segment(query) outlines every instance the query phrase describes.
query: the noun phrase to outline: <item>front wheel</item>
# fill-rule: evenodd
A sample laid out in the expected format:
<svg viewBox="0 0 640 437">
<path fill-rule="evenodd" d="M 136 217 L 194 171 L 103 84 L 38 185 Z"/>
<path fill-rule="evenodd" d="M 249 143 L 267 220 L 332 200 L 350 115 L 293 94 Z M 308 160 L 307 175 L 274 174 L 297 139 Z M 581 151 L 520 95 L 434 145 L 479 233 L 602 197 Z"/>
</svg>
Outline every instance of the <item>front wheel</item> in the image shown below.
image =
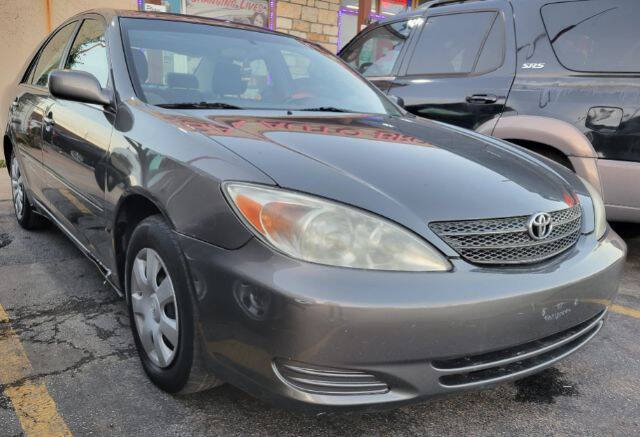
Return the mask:
<svg viewBox="0 0 640 437">
<path fill-rule="evenodd" d="M 189 393 L 203 390 L 219 384 L 219 380 L 206 372 L 201 356 L 201 347 L 196 334 L 197 311 L 194 304 L 193 293 L 184 256 L 172 231 L 161 216 L 151 216 L 142 221 L 134 230 L 127 250 L 126 273 L 127 294 L 130 320 L 135 343 L 144 369 L 151 380 L 160 388 L 171 393 Z"/>
</svg>

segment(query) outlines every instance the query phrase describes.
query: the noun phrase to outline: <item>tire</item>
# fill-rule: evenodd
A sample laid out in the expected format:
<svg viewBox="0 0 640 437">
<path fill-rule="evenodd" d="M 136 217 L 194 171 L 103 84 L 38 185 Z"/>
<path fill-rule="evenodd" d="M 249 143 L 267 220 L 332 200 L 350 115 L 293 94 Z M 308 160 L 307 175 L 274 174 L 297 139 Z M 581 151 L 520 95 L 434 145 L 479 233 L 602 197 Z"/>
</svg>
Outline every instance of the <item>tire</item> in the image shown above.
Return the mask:
<svg viewBox="0 0 640 437">
<path fill-rule="evenodd" d="M 202 358 L 203 354 L 202 344 L 197 330 L 198 314 L 195 304 L 193 287 L 183 253 L 173 232 L 160 215 L 145 218 L 133 231 L 127 251 L 126 266 L 126 292 L 132 332 L 144 371 L 155 385 L 165 391 L 175 394 L 185 394 L 205 390 L 223 383 L 206 371 Z"/>
<path fill-rule="evenodd" d="M 33 230 L 42 228 L 46 224 L 46 220 L 36 212 L 27 195 L 26 188 L 24 184 L 23 173 L 16 155 L 13 150 L 10 157 L 10 173 L 12 197 L 14 208 L 14 212 L 17 221 L 21 227 L 27 230 Z"/>
</svg>

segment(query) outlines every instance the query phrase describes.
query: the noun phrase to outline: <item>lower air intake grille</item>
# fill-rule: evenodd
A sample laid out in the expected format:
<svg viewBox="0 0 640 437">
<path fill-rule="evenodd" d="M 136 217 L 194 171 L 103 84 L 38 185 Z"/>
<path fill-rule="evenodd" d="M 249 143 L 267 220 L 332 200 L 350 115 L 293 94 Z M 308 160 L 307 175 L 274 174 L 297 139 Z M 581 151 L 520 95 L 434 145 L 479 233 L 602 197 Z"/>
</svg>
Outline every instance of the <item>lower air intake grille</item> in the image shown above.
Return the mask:
<svg viewBox="0 0 640 437">
<path fill-rule="evenodd" d="M 299 390 L 309 393 L 325 395 L 359 395 L 382 394 L 389 391 L 387 384 L 378 380 L 375 376 L 363 372 L 323 367 L 288 361 L 275 361 L 274 370 L 279 377 L 289 385 Z"/>
<path fill-rule="evenodd" d="M 467 388 L 513 378 L 547 366 L 577 350 L 589 341 L 602 327 L 606 309 L 592 318 L 569 329 L 541 339 L 510 348 L 483 354 L 452 359 L 434 361 L 430 364 L 440 375 L 439 380 L 442 385 L 449 388 Z"/>
<path fill-rule="evenodd" d="M 476 264 L 522 264 L 539 262 L 564 252 L 577 242 L 581 234 L 582 214 L 581 206 L 579 205 L 549 213 L 551 220 L 551 233 L 543 239 L 535 240 L 529 235 L 528 222 L 531 216 L 521 216 L 491 219 L 443 222 L 435 222 L 430 224 L 430 228 L 465 259 Z"/>
</svg>

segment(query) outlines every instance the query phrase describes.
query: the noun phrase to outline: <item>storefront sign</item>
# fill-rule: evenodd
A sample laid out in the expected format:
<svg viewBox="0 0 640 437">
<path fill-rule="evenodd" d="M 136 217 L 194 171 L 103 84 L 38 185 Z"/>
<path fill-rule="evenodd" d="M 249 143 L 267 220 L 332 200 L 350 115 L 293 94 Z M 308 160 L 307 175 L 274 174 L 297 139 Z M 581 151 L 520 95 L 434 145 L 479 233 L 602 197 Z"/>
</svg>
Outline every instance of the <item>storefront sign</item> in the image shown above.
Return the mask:
<svg viewBox="0 0 640 437">
<path fill-rule="evenodd" d="M 269 2 L 266 0 L 186 0 L 186 13 L 192 15 L 205 16 L 268 28 Z"/>
<path fill-rule="evenodd" d="M 167 6 L 163 5 L 159 5 L 155 4 L 145 3 L 144 6 L 144 10 L 150 12 L 167 12 Z"/>
<path fill-rule="evenodd" d="M 159 12 L 182 13 L 182 0 L 148 0 L 146 1 L 142 0 L 138 0 L 139 10 L 142 10 L 152 12 Z"/>
</svg>

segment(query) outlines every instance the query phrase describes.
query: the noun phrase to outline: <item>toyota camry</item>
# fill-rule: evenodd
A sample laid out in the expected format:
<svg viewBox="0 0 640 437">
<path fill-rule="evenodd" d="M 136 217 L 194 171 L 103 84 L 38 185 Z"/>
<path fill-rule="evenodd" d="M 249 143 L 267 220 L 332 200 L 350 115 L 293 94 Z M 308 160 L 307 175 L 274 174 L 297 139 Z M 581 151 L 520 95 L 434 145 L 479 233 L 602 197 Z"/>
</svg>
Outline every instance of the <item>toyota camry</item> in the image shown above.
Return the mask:
<svg viewBox="0 0 640 437">
<path fill-rule="evenodd" d="M 284 405 L 313 409 L 385 407 L 524 377 L 549 366 L 584 346 L 602 327 L 619 282 L 626 253 L 625 243 L 608 227 L 599 190 L 563 167 L 514 145 L 451 126 L 411 116 L 329 52 L 297 38 L 253 27 L 196 17 L 96 9 L 70 18 L 45 39 L 26 63 L 10 92 L 8 123 L 3 136 L 17 222 L 26 229 L 35 229 L 46 219 L 61 229 L 95 265 L 128 305 L 133 335 L 144 370 L 156 385 L 170 393 L 188 393 L 228 382 L 254 395 Z"/>
</svg>

